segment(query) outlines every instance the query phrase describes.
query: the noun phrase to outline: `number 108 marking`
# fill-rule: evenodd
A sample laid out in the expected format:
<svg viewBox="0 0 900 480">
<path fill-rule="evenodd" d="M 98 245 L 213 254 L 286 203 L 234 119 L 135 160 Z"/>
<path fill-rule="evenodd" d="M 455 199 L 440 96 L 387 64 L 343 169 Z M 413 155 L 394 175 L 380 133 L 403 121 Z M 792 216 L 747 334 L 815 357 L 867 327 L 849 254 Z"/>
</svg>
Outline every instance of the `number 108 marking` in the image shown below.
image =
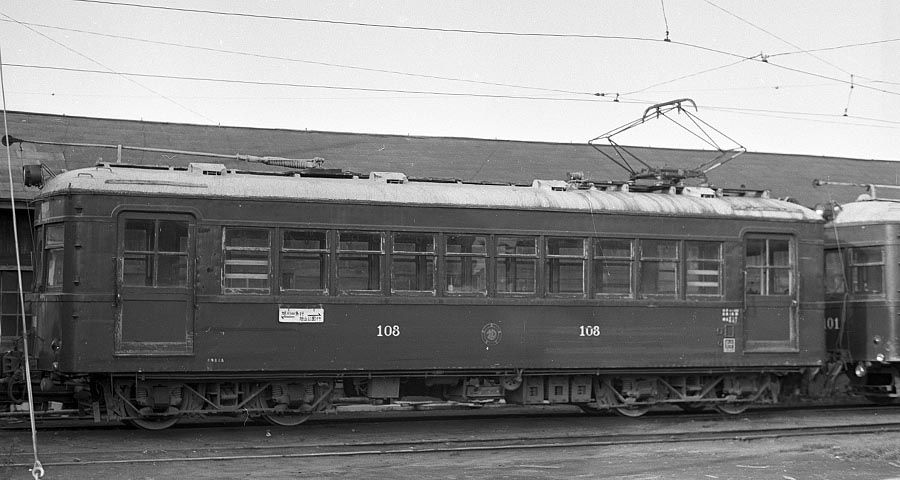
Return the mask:
<svg viewBox="0 0 900 480">
<path fill-rule="evenodd" d="M 600 336 L 600 325 L 582 325 L 578 328 L 580 328 L 580 337 L 595 337 Z"/>
<path fill-rule="evenodd" d="M 400 329 L 399 325 L 378 325 L 377 328 L 378 333 L 377 334 L 378 337 L 400 337 Z"/>
</svg>

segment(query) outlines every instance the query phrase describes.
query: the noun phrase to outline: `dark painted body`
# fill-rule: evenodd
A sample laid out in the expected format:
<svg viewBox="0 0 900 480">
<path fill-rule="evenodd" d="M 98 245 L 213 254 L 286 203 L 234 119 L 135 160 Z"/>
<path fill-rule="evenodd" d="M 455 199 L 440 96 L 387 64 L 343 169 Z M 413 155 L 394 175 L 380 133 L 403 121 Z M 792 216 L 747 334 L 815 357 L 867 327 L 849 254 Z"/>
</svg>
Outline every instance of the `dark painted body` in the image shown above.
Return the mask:
<svg viewBox="0 0 900 480">
<path fill-rule="evenodd" d="M 85 187 L 61 188 L 40 198 L 38 225 L 65 223 L 64 277 L 60 288 L 47 288 L 45 270 L 35 302 L 42 368 L 58 361 L 59 372 L 98 373 L 165 372 L 168 376 L 213 376 L 226 372 L 263 375 L 268 372 L 323 373 L 366 372 L 399 372 L 431 374 L 522 369 L 537 372 L 792 370 L 821 364 L 824 356 L 822 285 L 822 222 L 812 218 L 793 219 L 637 211 L 575 211 L 571 209 L 423 203 L 295 198 L 243 198 L 233 195 L 206 195 L 200 188 L 176 193 L 106 192 Z M 327 294 L 223 294 L 222 228 L 229 225 L 356 230 L 477 233 L 481 234 L 562 235 L 581 238 L 608 237 L 723 241 L 723 296 L 712 300 L 645 298 L 593 298 L 589 295 L 519 295 L 452 296 L 444 293 L 440 262 L 433 295 L 403 295 L 389 292 L 390 265 L 382 265 L 382 291 L 369 295 L 344 295 L 331 288 Z M 189 282 L 185 288 L 135 289 L 122 285 L 120 215 L 124 214 L 175 215 L 190 221 Z M 770 307 L 749 302 L 744 291 L 744 241 L 747 234 L 779 234 L 793 239 L 797 277 L 793 300 Z M 279 308 L 322 308 L 321 323 L 279 323 Z M 581 336 L 583 327 L 599 327 L 599 336 Z M 379 336 L 384 326 L 397 328 L 399 335 Z M 734 352 L 725 352 L 724 339 L 734 339 Z M 337 269 L 332 261 L 329 273 L 332 287 Z"/>
</svg>

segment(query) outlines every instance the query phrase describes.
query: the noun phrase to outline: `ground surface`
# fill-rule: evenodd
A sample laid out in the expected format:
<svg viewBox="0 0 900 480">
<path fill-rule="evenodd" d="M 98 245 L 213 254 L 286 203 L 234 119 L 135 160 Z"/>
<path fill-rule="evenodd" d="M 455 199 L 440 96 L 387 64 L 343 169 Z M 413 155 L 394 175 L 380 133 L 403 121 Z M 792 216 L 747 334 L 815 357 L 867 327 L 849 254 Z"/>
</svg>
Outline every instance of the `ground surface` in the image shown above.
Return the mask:
<svg viewBox="0 0 900 480">
<path fill-rule="evenodd" d="M 161 432 L 118 429 L 45 429 L 38 432 L 38 451 L 48 479 L 129 479 L 150 480 L 180 478 L 202 479 L 295 478 L 415 479 L 428 478 L 461 479 L 579 478 L 668 479 L 900 479 L 900 432 L 888 426 L 900 422 L 900 411 L 880 410 L 852 413 L 837 411 L 806 414 L 752 411 L 732 418 L 715 415 L 685 416 L 650 416 L 635 420 L 609 416 L 586 417 L 567 411 L 547 411 L 537 416 L 422 416 L 329 419 L 294 428 L 271 427 L 255 423 L 233 422 L 223 426 L 185 425 Z M 784 427 L 857 423 L 885 423 L 885 431 L 879 433 L 827 435 L 746 440 L 741 433 L 715 441 L 667 442 L 544 447 L 552 438 L 603 433 L 620 439 L 630 435 L 742 431 L 761 426 Z M 0 479 L 30 479 L 28 467 L 33 461 L 29 431 L 4 431 L 0 440 Z M 440 451 L 444 441 L 488 438 L 527 440 L 533 448 Z M 399 439 L 421 442 L 440 440 L 429 453 L 412 453 L 391 445 Z M 322 446 L 363 445 L 367 454 L 310 456 L 327 452 Z M 187 455 L 201 460 L 183 461 Z"/>
</svg>

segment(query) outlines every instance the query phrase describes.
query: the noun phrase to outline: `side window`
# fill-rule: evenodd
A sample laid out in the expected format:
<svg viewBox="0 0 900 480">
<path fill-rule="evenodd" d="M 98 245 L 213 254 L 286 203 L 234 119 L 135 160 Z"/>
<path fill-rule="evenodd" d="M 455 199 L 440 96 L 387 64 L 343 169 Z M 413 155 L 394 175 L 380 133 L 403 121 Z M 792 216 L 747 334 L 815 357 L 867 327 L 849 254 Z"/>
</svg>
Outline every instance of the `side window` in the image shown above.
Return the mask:
<svg viewBox="0 0 900 480">
<path fill-rule="evenodd" d="M 852 294 L 863 295 L 884 295 L 884 281 L 883 277 L 884 263 L 883 255 L 881 247 L 861 247 L 850 249 L 850 271 L 851 275 L 850 282 Z"/>
<path fill-rule="evenodd" d="M 158 219 L 130 218 L 125 220 L 123 244 L 123 283 L 127 286 L 156 287 L 186 287 L 188 282 L 188 265 L 189 225 L 187 221 Z"/>
<path fill-rule="evenodd" d="M 678 241 L 658 240 L 642 240 L 640 243 L 641 247 L 640 270 L 640 293 L 642 297 L 649 296 L 661 296 L 676 297 L 680 294 L 678 290 L 679 276 L 678 268 L 679 260 Z"/>
<path fill-rule="evenodd" d="M 392 257 L 391 288 L 393 292 L 424 292 L 435 293 L 435 242 L 433 234 L 411 233 L 395 233 L 392 238 Z"/>
<path fill-rule="evenodd" d="M 595 295 L 629 297 L 633 296 L 632 287 L 632 275 L 634 258 L 633 241 L 629 239 L 595 239 L 593 243 L 593 289 Z"/>
<path fill-rule="evenodd" d="M 585 253 L 584 240 L 576 238 L 560 238 L 551 237 L 546 238 L 545 251 L 546 260 L 545 269 L 545 279 L 548 293 L 555 294 L 583 294 L 585 287 L 584 277 Z"/>
<path fill-rule="evenodd" d="M 768 296 L 777 295 L 788 295 L 792 294 L 793 264 L 790 239 L 768 238 L 749 238 L 746 242 L 745 260 L 747 275 L 745 288 L 747 294 Z"/>
<path fill-rule="evenodd" d="M 722 294 L 722 270 L 723 266 L 722 251 L 722 244 L 718 242 L 704 242 L 686 241 L 684 245 L 685 251 L 686 273 L 686 295 L 690 297 L 705 298 L 714 297 L 719 298 Z"/>
<path fill-rule="evenodd" d="M 5 338 L 17 337 L 22 335 L 21 306 L 19 291 L 18 275 L 15 270 L 5 270 L 0 272 L 0 331 Z M 27 293 L 31 285 L 33 271 L 21 270 L 23 288 Z M 31 324 L 31 315 L 26 311 L 26 313 L 28 320 L 27 324 Z M 26 302 L 26 309 L 27 311 L 28 305 Z"/>
<path fill-rule="evenodd" d="M 251 293 L 268 294 L 270 290 L 270 275 L 271 271 L 270 252 L 270 230 L 259 228 L 225 227 L 223 232 L 224 270 L 224 292 L 229 293 Z"/>
<path fill-rule="evenodd" d="M 501 236 L 496 238 L 496 281 L 498 293 L 535 293 L 536 289 L 537 254 L 536 237 Z"/>
<path fill-rule="evenodd" d="M 830 250 L 825 252 L 825 293 L 832 295 L 843 295 L 846 291 L 844 269 L 840 250 Z"/>
<path fill-rule="evenodd" d="M 344 292 L 371 293 L 380 292 L 383 255 L 384 251 L 381 233 L 367 232 L 339 232 L 339 236 L 337 256 L 339 291 Z"/>
<path fill-rule="evenodd" d="M 63 263 L 64 241 L 64 224 L 60 223 L 56 224 L 47 224 L 44 228 L 45 235 L 44 246 L 44 257 L 46 272 L 45 279 L 47 288 L 61 288 L 63 283 Z"/>
<path fill-rule="evenodd" d="M 294 290 L 311 291 L 322 293 L 327 293 L 328 287 L 329 260 L 329 247 L 327 239 L 327 232 L 322 230 L 282 230 L 279 270 L 281 279 L 280 286 L 282 291 Z"/>
<path fill-rule="evenodd" d="M 446 240 L 444 262 L 446 281 L 446 294 L 478 294 L 485 295 L 487 291 L 486 267 L 487 251 L 487 237 L 480 235 L 446 235 Z"/>
</svg>

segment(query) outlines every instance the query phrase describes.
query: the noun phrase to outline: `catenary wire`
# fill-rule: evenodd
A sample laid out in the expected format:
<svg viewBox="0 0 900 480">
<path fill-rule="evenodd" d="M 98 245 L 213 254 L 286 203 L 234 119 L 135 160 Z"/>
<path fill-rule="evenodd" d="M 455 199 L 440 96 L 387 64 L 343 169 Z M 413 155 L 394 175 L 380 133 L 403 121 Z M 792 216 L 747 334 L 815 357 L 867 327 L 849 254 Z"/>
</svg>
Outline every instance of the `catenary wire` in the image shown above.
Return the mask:
<svg viewBox="0 0 900 480">
<path fill-rule="evenodd" d="M 430 27 L 330 20 L 301 17 L 257 14 L 238 12 L 228 12 L 216 10 L 153 5 L 130 2 L 115 2 L 107 0 L 69 0 L 75 2 L 137 8 L 200 14 L 288 21 L 389 29 L 503 36 L 600 39 L 624 40 L 659 43 L 667 43 L 738 58 L 745 59 L 749 57 L 746 56 L 702 45 L 664 39 L 630 36 L 587 34 L 572 34 L 537 32 L 518 32 L 504 31 Z M 826 79 L 845 84 L 849 84 L 848 80 L 824 75 L 779 65 L 767 61 L 768 56 L 750 58 L 771 65 L 797 73 Z M 894 95 L 900 95 L 900 93 L 873 87 L 857 83 L 856 87 L 869 89 L 883 93 Z"/>
</svg>

